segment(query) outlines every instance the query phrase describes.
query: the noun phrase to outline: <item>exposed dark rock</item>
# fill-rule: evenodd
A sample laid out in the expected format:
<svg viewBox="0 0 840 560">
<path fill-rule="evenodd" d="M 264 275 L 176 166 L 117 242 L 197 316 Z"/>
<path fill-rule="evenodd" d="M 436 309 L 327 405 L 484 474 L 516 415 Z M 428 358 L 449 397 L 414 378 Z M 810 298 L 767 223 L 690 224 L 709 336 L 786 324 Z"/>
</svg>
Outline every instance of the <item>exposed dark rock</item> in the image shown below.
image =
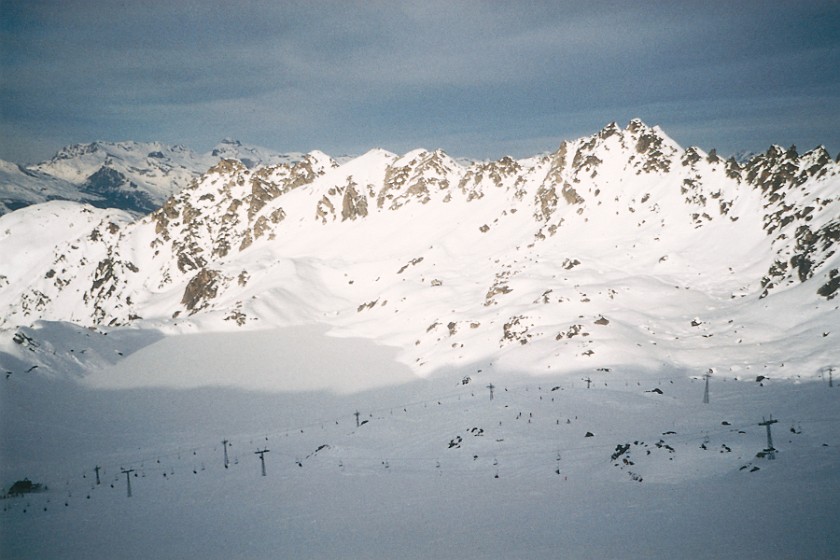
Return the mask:
<svg viewBox="0 0 840 560">
<path fill-rule="evenodd" d="M 33 483 L 27 478 L 16 481 L 10 488 L 6 495 L 11 496 L 20 496 L 26 494 L 45 491 L 46 487 L 39 483 Z"/>
<path fill-rule="evenodd" d="M 833 299 L 837 294 L 838 290 L 840 290 L 840 273 L 838 273 L 838 269 L 834 268 L 829 273 L 829 278 L 827 282 L 818 288 L 817 292 L 819 295 L 828 299 Z"/>
<path fill-rule="evenodd" d="M 96 198 L 88 200 L 92 205 L 103 208 L 116 208 L 140 214 L 146 214 L 156 209 L 157 205 L 145 191 L 138 190 L 137 185 L 129 180 L 125 175 L 110 167 L 104 166 L 91 175 L 80 188 L 81 192 L 95 195 L 102 198 Z"/>
<path fill-rule="evenodd" d="M 181 303 L 193 314 L 209 305 L 209 302 L 217 296 L 221 281 L 223 277 L 219 271 L 206 269 L 201 269 L 187 284 Z"/>
<path fill-rule="evenodd" d="M 342 209 L 341 211 L 342 221 L 349 220 L 353 221 L 358 218 L 362 218 L 368 215 L 368 211 L 367 198 L 364 193 L 357 191 L 356 185 L 352 180 L 352 178 L 348 178 L 348 183 L 347 183 L 342 201 Z"/>
</svg>

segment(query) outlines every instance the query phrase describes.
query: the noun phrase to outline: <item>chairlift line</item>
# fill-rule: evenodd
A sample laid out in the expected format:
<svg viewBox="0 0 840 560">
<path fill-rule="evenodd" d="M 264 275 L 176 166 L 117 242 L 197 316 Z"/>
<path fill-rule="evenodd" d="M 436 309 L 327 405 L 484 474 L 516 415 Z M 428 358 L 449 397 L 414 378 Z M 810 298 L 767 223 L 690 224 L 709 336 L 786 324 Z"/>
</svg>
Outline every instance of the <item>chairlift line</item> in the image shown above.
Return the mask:
<svg viewBox="0 0 840 560">
<path fill-rule="evenodd" d="M 182 450 L 191 448 L 193 456 L 211 449 L 217 452 L 218 444 L 210 444 L 201 446 L 182 445 L 178 448 L 167 446 L 171 451 L 167 453 L 152 453 L 146 458 L 140 458 L 135 462 L 121 463 L 134 468 L 128 468 L 121 466 L 119 472 L 126 475 L 126 493 L 129 498 L 132 494 L 132 490 L 130 477 L 136 470 L 137 465 L 143 465 L 145 461 L 154 461 L 161 466 L 161 459 L 180 457 Z M 764 419 L 757 425 L 766 427 L 768 440 L 767 450 L 771 452 L 768 458 L 773 459 L 775 450 L 773 444 L 770 426 L 779 421 L 771 415 L 769 420 Z M 498 457 L 526 456 L 535 457 L 544 455 L 538 449 L 525 449 L 519 450 L 511 449 L 510 452 L 496 453 Z M 756 424 L 748 424 L 744 426 L 735 426 L 727 424 L 725 428 L 713 431 L 703 430 L 700 435 L 711 434 L 718 435 L 742 431 Z M 444 397 L 433 398 L 417 401 L 405 406 L 415 406 L 423 403 L 436 402 L 450 397 L 454 399 L 463 395 L 462 391 L 450 392 Z M 613 447 L 614 442 L 608 443 L 573 447 L 564 447 L 563 452 L 570 451 Z M 389 463 L 406 461 L 410 462 L 417 461 L 424 461 L 433 465 L 436 458 L 430 458 L 410 457 L 398 458 L 390 457 Z M 799 425 L 812 423 L 833 422 L 840 422 L 840 416 L 831 418 L 823 418 L 805 419 L 798 421 Z M 675 442 L 689 443 L 693 437 L 697 437 L 697 433 L 681 433 L 670 439 L 671 443 Z M 108 467 L 115 467 L 115 464 L 97 464 L 94 468 L 97 478 L 97 485 L 101 482 L 99 476 L 101 472 L 107 472 Z M 150 473 L 162 472 L 165 478 L 171 471 L 174 476 L 174 470 L 171 465 L 162 465 L 160 469 L 151 469 Z M 270 452 L 267 447 L 254 453 L 260 455 L 262 476 L 266 476 L 264 454 Z M 227 446 L 232 444 L 226 437 L 222 442 L 225 455 L 225 467 L 229 466 L 229 458 L 227 454 Z M 277 433 L 293 434 L 302 428 L 292 427 L 279 432 L 270 432 L 270 436 Z M 307 427 L 324 425 L 324 420 L 318 420 L 305 426 Z M 524 397 L 525 393 L 514 388 L 510 392 Z M 491 383 L 487 386 L 491 391 L 491 395 L 496 386 Z M 380 409 L 387 411 L 394 407 L 387 406 Z M 335 421 L 335 425 L 340 425 L 340 415 Z M 707 383 L 711 372 L 704 374 Z M 823 371 L 832 372 L 833 366 Z M 537 392 L 542 392 L 543 388 L 539 387 Z M 264 435 L 267 441 L 269 435 Z M 680 375 L 679 379 L 686 379 Z M 389 417 L 385 415 L 381 420 Z M 204 459 L 208 458 L 202 453 Z M 75 480 L 76 476 L 70 477 Z M 369 459 L 374 460 L 374 456 Z"/>
</svg>

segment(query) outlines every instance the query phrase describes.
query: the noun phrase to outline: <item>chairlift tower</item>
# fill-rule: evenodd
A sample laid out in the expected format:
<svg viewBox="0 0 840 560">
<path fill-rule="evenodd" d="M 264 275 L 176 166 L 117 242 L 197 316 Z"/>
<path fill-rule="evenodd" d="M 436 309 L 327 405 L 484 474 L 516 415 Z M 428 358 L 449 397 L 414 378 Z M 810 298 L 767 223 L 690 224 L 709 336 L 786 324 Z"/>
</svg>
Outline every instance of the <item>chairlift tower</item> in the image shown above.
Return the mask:
<svg viewBox="0 0 840 560">
<path fill-rule="evenodd" d="M 768 460 L 772 460 L 775 459 L 775 449 L 773 446 L 771 431 L 771 425 L 776 423 L 779 421 L 773 419 L 771 414 L 769 420 L 762 419 L 764 420 L 758 425 L 766 427 L 767 435 L 767 447 L 766 451 Z"/>
<path fill-rule="evenodd" d="M 134 469 L 122 469 L 121 473 L 126 475 L 127 487 L 127 497 L 132 497 L 132 493 L 130 479 L 130 474 L 134 472 Z"/>
<path fill-rule="evenodd" d="M 261 464 L 261 473 L 264 478 L 266 475 L 266 471 L 264 458 L 264 454 L 269 452 L 271 451 L 266 448 L 262 449 L 264 450 L 259 450 L 254 453 L 260 456 Z"/>
</svg>

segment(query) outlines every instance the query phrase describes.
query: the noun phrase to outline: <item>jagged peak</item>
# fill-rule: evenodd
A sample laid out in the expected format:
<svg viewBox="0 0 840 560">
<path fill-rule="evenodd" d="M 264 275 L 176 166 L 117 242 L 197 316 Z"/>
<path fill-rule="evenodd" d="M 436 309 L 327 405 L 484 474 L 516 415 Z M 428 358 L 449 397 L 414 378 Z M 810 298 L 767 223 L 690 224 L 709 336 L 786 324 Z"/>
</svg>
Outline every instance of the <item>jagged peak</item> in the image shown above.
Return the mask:
<svg viewBox="0 0 840 560">
<path fill-rule="evenodd" d="M 638 117 L 630 120 L 625 128 L 625 130 L 633 134 L 637 134 L 652 129 L 643 121 Z"/>
<path fill-rule="evenodd" d="M 571 140 L 563 140 L 555 151 L 547 155 L 551 158 L 555 158 L 565 155 L 569 149 L 572 144 Z"/>
<path fill-rule="evenodd" d="M 222 174 L 227 174 L 236 172 L 247 171 L 247 167 L 242 162 L 237 159 L 227 158 L 223 158 L 215 165 L 206 171 L 205 176 L 213 173 Z"/>
<path fill-rule="evenodd" d="M 630 121 L 624 130 L 634 136 L 654 136 L 659 138 L 682 151 L 682 148 L 658 125 L 651 126 L 647 124 L 639 118 L 630 119 Z"/>
<path fill-rule="evenodd" d="M 715 148 L 710 149 L 708 152 L 697 146 L 690 146 L 682 152 L 681 160 L 685 166 L 686 165 L 703 160 L 710 164 L 725 162 L 726 160 L 718 154 Z"/>
<path fill-rule="evenodd" d="M 776 161 L 789 160 L 799 162 L 807 161 L 809 162 L 825 164 L 829 163 L 832 159 L 830 154 L 824 146 L 820 145 L 802 154 L 799 153 L 795 145 L 785 148 L 777 144 L 773 144 L 763 153 L 758 154 L 751 158 L 750 163 L 761 161 Z"/>
<path fill-rule="evenodd" d="M 762 156 L 767 159 L 777 159 L 781 158 L 787 154 L 788 150 L 780 145 L 776 144 L 772 144 L 763 154 L 758 154 L 758 156 Z"/>
<path fill-rule="evenodd" d="M 830 154 L 823 144 L 816 147 L 804 153 L 801 157 L 801 159 L 806 160 L 814 160 L 815 162 L 826 163 L 830 162 L 832 158 Z"/>
<path fill-rule="evenodd" d="M 564 140 L 553 156 L 569 151 L 572 146 L 577 146 L 589 151 L 593 150 L 603 143 L 614 137 L 620 138 L 622 143 L 627 146 L 635 146 L 637 152 L 642 153 L 654 149 L 661 149 L 666 147 L 675 154 L 683 151 L 682 147 L 663 131 L 658 125 L 650 126 L 638 118 L 633 118 L 623 130 L 615 121 L 608 123 L 597 133 L 574 140 Z"/>
<path fill-rule="evenodd" d="M 668 171 L 674 161 L 684 150 L 657 126 L 651 128 L 639 119 L 632 119 L 624 131 L 615 123 L 610 123 L 597 133 L 571 141 L 564 141 L 555 153 L 550 156 L 553 161 L 553 169 L 547 177 L 557 178 L 557 172 L 568 166 L 575 170 L 586 169 L 586 174 L 591 172 L 606 159 L 614 157 L 608 153 L 617 148 L 624 151 L 626 157 L 639 172 Z"/>
<path fill-rule="evenodd" d="M 750 159 L 748 165 L 752 167 L 764 165 L 774 165 L 789 164 L 804 165 L 810 167 L 814 165 L 823 166 L 831 162 L 831 157 L 824 146 L 819 146 L 800 155 L 795 145 L 785 148 L 779 145 L 773 144 L 763 153 L 757 155 Z"/>
<path fill-rule="evenodd" d="M 693 165 L 697 163 L 702 160 L 706 159 L 707 157 L 703 150 L 696 146 L 690 146 L 684 150 L 682 155 L 680 159 L 684 166 Z"/>
<path fill-rule="evenodd" d="M 605 126 L 598 132 L 598 136 L 602 139 L 621 133 L 621 127 L 616 121 L 612 121 Z"/>
<path fill-rule="evenodd" d="M 517 159 L 509 155 L 504 155 L 497 160 L 491 163 L 498 165 L 506 166 L 515 165 L 520 165 Z"/>
</svg>

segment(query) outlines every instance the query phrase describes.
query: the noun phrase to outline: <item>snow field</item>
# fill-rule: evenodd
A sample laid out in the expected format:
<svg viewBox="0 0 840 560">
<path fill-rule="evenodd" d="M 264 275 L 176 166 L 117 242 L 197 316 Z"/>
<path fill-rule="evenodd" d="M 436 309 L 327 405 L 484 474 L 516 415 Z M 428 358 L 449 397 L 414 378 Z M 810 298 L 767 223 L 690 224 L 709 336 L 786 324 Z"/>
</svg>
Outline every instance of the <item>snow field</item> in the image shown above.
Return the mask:
<svg viewBox="0 0 840 560">
<path fill-rule="evenodd" d="M 49 492 L 2 500 L 2 556 L 13 558 L 173 558 L 198 555 L 205 557 L 383 558 L 387 557 L 508 558 L 512 556 L 596 558 L 694 557 L 699 558 L 831 558 L 840 543 L 832 520 L 837 520 L 838 390 L 823 382 L 741 378 L 716 373 L 710 380 L 710 404 L 702 404 L 704 379 L 696 373 L 674 370 L 619 369 L 535 376 L 490 365 L 417 378 L 396 362 L 392 351 L 354 340 L 325 337 L 320 330 L 250 333 L 258 345 L 224 344 L 213 334 L 170 336 L 139 349 L 118 364 L 77 382 L 32 375 L 3 384 L 2 474 L 9 483 L 24 476 L 49 485 Z M 287 370 L 282 384 L 242 387 L 236 372 L 222 374 L 217 352 L 230 353 L 243 367 Z M 364 354 L 353 382 L 333 388 L 318 367 L 353 370 L 353 359 Z M 772 414 L 776 460 L 755 457 L 766 447 L 765 428 L 757 424 Z M 344 363 L 301 360 L 315 368 L 297 367 L 292 348 L 301 354 L 343 357 Z M 169 364 L 184 380 L 168 380 L 166 361 L 179 349 L 195 358 Z M 262 477 L 256 451 L 265 449 L 266 477 Z M 229 469 L 223 466 L 223 439 L 229 440 Z M 131 469 L 132 498 L 126 497 L 126 470 Z M 101 466 L 102 485 L 95 485 L 94 466 Z"/>
</svg>

